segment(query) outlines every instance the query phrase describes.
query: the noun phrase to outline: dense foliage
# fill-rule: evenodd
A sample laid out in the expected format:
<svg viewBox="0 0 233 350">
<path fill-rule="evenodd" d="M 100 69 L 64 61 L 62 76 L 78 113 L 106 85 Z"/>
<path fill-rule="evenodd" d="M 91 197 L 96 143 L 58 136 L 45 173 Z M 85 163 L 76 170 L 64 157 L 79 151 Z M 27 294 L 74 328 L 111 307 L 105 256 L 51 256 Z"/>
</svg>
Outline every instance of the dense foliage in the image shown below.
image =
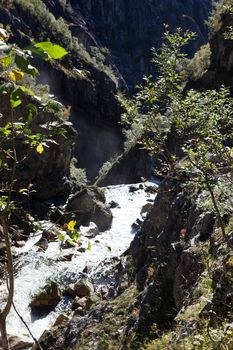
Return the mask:
<svg viewBox="0 0 233 350">
<path fill-rule="evenodd" d="M 135 129 L 140 131 L 137 136 L 138 142 L 152 154 L 161 157 L 163 175 L 176 177 L 184 182 L 193 183 L 192 190 L 206 190 L 212 207 L 217 217 L 224 237 L 225 231 L 222 219 L 223 211 L 228 212 L 227 202 L 231 211 L 230 196 L 232 166 L 232 133 L 233 129 L 232 120 L 233 101 L 228 90 L 223 87 L 220 91 L 210 90 L 203 92 L 192 90 L 183 95 L 182 76 L 180 68 L 186 56 L 182 52 L 183 47 L 195 34 L 187 32 L 182 35 L 180 31 L 172 34 L 167 30 L 165 34 L 166 42 L 159 52 L 154 52 L 153 60 L 158 70 L 158 77 L 154 82 L 151 76 L 144 78 L 144 83 L 140 86 L 137 95 L 130 102 L 122 98 L 122 103 L 127 112 L 123 115 L 123 121 L 129 125 L 133 134 Z M 176 147 L 171 146 L 174 137 Z M 224 211 L 222 203 L 225 203 Z"/>
</svg>

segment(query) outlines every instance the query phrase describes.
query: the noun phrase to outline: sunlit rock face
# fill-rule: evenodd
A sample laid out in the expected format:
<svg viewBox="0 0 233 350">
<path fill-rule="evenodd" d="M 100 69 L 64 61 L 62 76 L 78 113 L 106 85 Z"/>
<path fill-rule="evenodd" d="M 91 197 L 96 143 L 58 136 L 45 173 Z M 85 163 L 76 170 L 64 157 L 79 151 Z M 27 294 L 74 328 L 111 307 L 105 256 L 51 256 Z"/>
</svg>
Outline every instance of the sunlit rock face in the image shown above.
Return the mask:
<svg viewBox="0 0 233 350">
<path fill-rule="evenodd" d="M 179 27 L 183 29 L 189 29 L 197 33 L 197 39 L 192 43 L 188 49 L 190 54 L 207 41 L 208 31 L 205 22 L 208 18 L 212 9 L 211 0 L 127 0 L 129 1 L 121 0 L 71 0 L 71 5 L 74 11 L 82 17 L 87 27 L 101 46 L 105 46 L 110 50 L 114 57 L 114 61 L 117 66 L 129 85 L 132 86 L 140 80 L 143 74 L 151 72 L 151 66 L 150 61 L 151 55 L 150 51 L 151 47 L 160 47 L 164 29 L 164 24 L 168 24 L 173 29 Z"/>
<path fill-rule="evenodd" d="M 57 19 L 61 19 L 65 21 L 73 38 L 77 38 L 82 45 L 84 53 L 91 56 L 95 59 L 89 62 L 84 62 L 78 54 L 74 54 L 72 58 L 71 67 L 69 71 L 47 64 L 40 68 L 40 83 L 49 85 L 51 93 L 57 96 L 66 105 L 71 106 L 71 120 L 78 134 L 75 144 L 74 154 L 78 161 L 78 166 L 87 169 L 88 178 L 93 182 L 102 164 L 107 161 L 113 156 L 121 153 L 124 138 L 122 134 L 122 126 L 119 122 L 122 110 L 115 95 L 119 89 L 127 90 L 127 86 L 132 90 L 141 80 L 143 75 L 154 73 L 151 61 L 151 47 L 159 48 L 163 40 L 164 23 L 168 23 L 172 30 L 179 27 L 197 32 L 197 37 L 186 50 L 191 54 L 201 45 L 207 41 L 207 28 L 204 23 L 211 11 L 211 0 L 72 0 L 68 1 L 48 0 L 43 0 L 47 11 Z M 36 10 L 32 16 L 24 7 L 18 4 L 11 8 L 7 6 L 0 11 L 0 23 L 9 24 L 14 35 L 11 39 L 22 47 L 28 46 L 33 38 L 37 41 L 46 40 L 49 35 L 51 41 L 60 43 L 60 38 L 52 33 L 46 34 L 41 22 L 37 20 Z M 103 70 L 103 63 L 93 65 L 101 56 L 108 69 Z M 126 183 L 138 180 L 127 177 Z M 139 176 L 144 176 L 144 172 L 140 171 Z"/>
</svg>

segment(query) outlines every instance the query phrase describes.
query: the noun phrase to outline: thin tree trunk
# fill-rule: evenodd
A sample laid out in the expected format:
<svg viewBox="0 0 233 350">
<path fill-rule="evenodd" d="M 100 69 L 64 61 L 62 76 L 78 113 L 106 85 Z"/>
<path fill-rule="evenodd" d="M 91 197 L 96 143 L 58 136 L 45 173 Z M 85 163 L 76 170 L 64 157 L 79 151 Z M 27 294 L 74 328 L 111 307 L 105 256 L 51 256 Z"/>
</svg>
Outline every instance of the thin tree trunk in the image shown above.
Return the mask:
<svg viewBox="0 0 233 350">
<path fill-rule="evenodd" d="M 2 346 L 4 350 L 8 350 L 9 349 L 8 345 L 6 329 L 6 319 L 10 311 L 13 302 L 14 288 L 14 276 L 13 261 L 11 249 L 11 245 L 10 240 L 8 227 L 7 222 L 7 212 L 6 214 L 5 212 L 0 215 L 0 219 L 3 230 L 4 240 L 5 240 L 7 257 L 7 266 L 9 282 L 8 285 L 9 285 L 8 296 L 7 302 L 3 310 L 0 314 L 0 325 L 2 340 Z"/>
<path fill-rule="evenodd" d="M 3 319 L 1 315 L 0 320 L 0 325 L 1 339 L 1 343 L 2 349 L 7 350 L 9 349 L 8 338 L 7 339 L 6 324 L 6 319 Z"/>
</svg>

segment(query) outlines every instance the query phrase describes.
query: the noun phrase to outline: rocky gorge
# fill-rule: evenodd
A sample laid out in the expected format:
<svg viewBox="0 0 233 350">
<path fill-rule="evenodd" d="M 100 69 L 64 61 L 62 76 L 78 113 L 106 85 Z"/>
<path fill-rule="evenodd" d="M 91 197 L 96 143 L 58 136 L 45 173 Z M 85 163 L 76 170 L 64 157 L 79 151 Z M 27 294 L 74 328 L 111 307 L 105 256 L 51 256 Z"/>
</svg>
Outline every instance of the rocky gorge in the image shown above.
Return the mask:
<svg viewBox="0 0 233 350">
<path fill-rule="evenodd" d="M 48 38 L 66 48 L 69 54 L 60 61 L 40 61 L 33 57 L 33 64 L 41 71 L 36 84 L 28 82 L 42 98 L 38 100 L 27 96 L 16 110 L 15 119 L 27 114 L 26 107 L 33 102 L 38 109 L 31 128 L 49 137 L 53 142 L 42 154 L 34 152 L 16 170 L 17 179 L 13 195 L 16 206 L 12 212 L 9 223 L 15 270 L 15 289 L 14 304 L 7 323 L 11 349 L 42 349 L 141 350 L 232 349 L 232 213 L 230 207 L 223 216 L 227 239 L 222 240 L 218 219 L 215 212 L 201 207 L 199 203 L 205 191 L 197 190 L 190 195 L 185 176 L 181 181 L 174 176 L 160 176 L 156 182 L 152 175 L 156 174 L 156 161 L 139 145 L 124 151 L 125 136 L 122 131 L 121 116 L 123 109 L 116 94 L 123 91 L 130 96 L 143 74 L 155 74 L 151 65 L 150 48 L 161 46 L 164 23 L 168 23 L 172 30 L 178 27 L 195 31 L 198 37 L 187 49 L 188 55 L 192 54 L 208 41 L 208 30 L 205 23 L 212 10 L 212 1 L 85 1 L 45 0 L 37 1 L 17 0 L 3 1 L 0 5 L 0 23 L 11 30 L 10 43 L 20 48 L 27 47 L 35 41 L 44 41 Z M 230 74 L 232 70 L 232 40 L 225 37 L 226 30 L 231 27 L 233 15 L 229 8 L 230 1 L 224 1 L 214 16 L 216 22 L 210 41 L 210 60 L 208 66 L 197 79 L 190 77 L 185 90 L 192 88 L 203 90 L 232 85 Z M 5 281 L 7 260 L 2 228 L 0 224 L 0 309 L 7 298 L 7 289 Z M 0 128 L 10 120 L 10 96 L 4 93 L 0 98 Z M 1 184 L 8 182 L 9 172 L 1 171 Z M 107 170 L 101 166 L 115 156 Z M 23 155 L 26 149 L 19 143 L 18 152 Z M 51 100 L 58 108 L 47 108 Z M 1 82 L 6 83 L 6 76 L 1 76 Z M 31 183 L 35 191 L 29 192 Z M 4 185 L 0 193 L 4 196 Z"/>
</svg>

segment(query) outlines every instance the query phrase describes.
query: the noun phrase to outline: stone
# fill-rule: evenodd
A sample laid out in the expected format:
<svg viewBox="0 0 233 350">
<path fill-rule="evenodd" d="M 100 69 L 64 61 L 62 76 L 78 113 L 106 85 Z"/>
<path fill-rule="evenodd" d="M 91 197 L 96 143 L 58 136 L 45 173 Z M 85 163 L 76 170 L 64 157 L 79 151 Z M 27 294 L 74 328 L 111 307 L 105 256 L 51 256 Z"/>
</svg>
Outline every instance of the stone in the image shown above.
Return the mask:
<svg viewBox="0 0 233 350">
<path fill-rule="evenodd" d="M 72 315 L 77 316 L 79 317 L 80 315 L 81 317 L 85 315 L 86 314 L 85 310 L 81 307 L 78 307 L 78 308 L 74 310 L 74 314 Z"/>
<path fill-rule="evenodd" d="M 67 138 L 55 132 L 50 132 L 50 139 L 57 142 L 51 143 L 49 147 L 40 155 L 35 152 L 29 152 L 25 158 L 25 151 L 27 153 L 25 146 L 21 141 L 16 140 L 17 151 L 19 159 L 26 158 L 18 164 L 16 176 L 18 188 L 24 188 L 26 184 L 32 183 L 36 190 L 33 194 L 33 200 L 32 206 L 34 206 L 36 202 L 34 199 L 44 200 L 61 195 L 67 195 L 71 189 L 71 183 L 68 177 L 71 157 L 72 156 L 73 144 L 76 134 L 72 126 L 68 126 L 59 118 L 57 113 L 46 112 L 40 108 L 39 101 L 37 105 L 38 109 L 37 118 L 34 118 L 30 124 L 31 130 L 35 133 L 39 132 L 45 136 L 48 136 L 48 130 L 49 124 L 54 124 L 54 130 L 61 128 L 66 130 Z M 27 117 L 27 105 L 32 102 L 31 97 L 25 97 L 24 101 L 14 115 L 17 118 L 21 116 L 26 123 Z M 4 105 L 9 107 L 9 95 L 7 94 L 4 96 L 0 96 L 0 106 Z M 9 110 L 6 108 L 0 108 L 6 123 L 10 120 Z M 9 175 L 7 171 L 1 173 L 1 181 L 7 181 Z M 26 197 L 21 194 L 17 194 L 22 197 L 22 201 L 26 201 Z M 37 208 L 32 208 L 40 211 L 40 204 Z M 16 225 L 22 230 L 22 225 Z M 19 18 L 17 22 L 22 22 Z M 13 214 L 12 216 L 12 221 L 14 221 Z"/>
<path fill-rule="evenodd" d="M 133 146 L 128 152 L 124 152 L 121 156 L 118 157 L 116 162 L 112 166 L 108 173 L 96 183 L 100 186 L 103 186 L 125 184 L 134 184 L 141 182 L 142 177 L 150 178 L 152 175 L 152 161 L 150 156 L 146 150 L 142 148 L 138 145 Z"/>
<path fill-rule="evenodd" d="M 65 322 L 69 320 L 69 317 L 65 314 L 63 313 L 59 315 L 56 320 L 54 324 L 52 325 L 54 326 L 58 326 Z"/>
<path fill-rule="evenodd" d="M 91 264 L 86 264 L 86 265 L 83 270 L 83 273 L 87 273 L 86 274 L 90 273 L 93 267 L 93 265 Z"/>
<path fill-rule="evenodd" d="M 110 209 L 119 208 L 119 204 L 116 202 L 112 200 L 113 201 L 109 202 L 109 205 Z"/>
<path fill-rule="evenodd" d="M 74 297 L 78 296 L 80 298 L 85 297 L 89 297 L 94 291 L 93 285 L 87 279 L 83 279 L 75 283 L 69 284 L 67 288 L 64 290 L 63 294 L 66 294 L 71 296 Z"/>
<path fill-rule="evenodd" d="M 68 295 L 74 297 L 76 296 L 75 285 L 74 283 L 70 284 L 68 286 L 63 292 L 64 295 Z"/>
<path fill-rule="evenodd" d="M 75 298 L 72 304 L 72 310 L 74 310 L 80 307 L 85 310 L 86 308 L 87 302 L 87 298 L 85 297 L 79 298 L 81 297 L 75 297 Z"/>
<path fill-rule="evenodd" d="M 97 304 L 100 300 L 98 296 L 98 295 L 92 293 L 88 298 L 87 296 L 86 306 L 86 310 L 90 311 L 89 310 L 93 307 L 92 306 Z"/>
<path fill-rule="evenodd" d="M 65 253 L 60 253 L 62 254 L 58 256 L 57 261 L 71 261 L 74 255 L 74 252 L 63 252 Z"/>
<path fill-rule="evenodd" d="M 81 246 L 82 247 L 80 247 L 76 250 L 81 253 L 82 253 L 86 252 L 86 248 Z"/>
<path fill-rule="evenodd" d="M 140 214 L 142 216 L 146 214 L 146 216 L 151 209 L 152 207 L 152 204 L 150 203 L 146 203 L 142 208 Z"/>
<path fill-rule="evenodd" d="M 102 299 L 107 299 L 109 291 L 109 289 L 107 285 L 104 285 L 100 287 L 99 292 L 101 296 Z"/>
<path fill-rule="evenodd" d="M 31 338 L 26 335 L 17 336 L 15 335 L 9 335 L 8 338 L 9 343 L 10 347 L 11 350 L 28 350 L 34 343 Z M 2 349 L 1 341 L 0 339 L 0 349 Z"/>
<path fill-rule="evenodd" d="M 48 240 L 45 238 L 41 237 L 37 243 L 35 243 L 34 247 L 38 247 L 39 250 L 46 251 L 48 248 Z"/>
<path fill-rule="evenodd" d="M 111 228 L 112 220 L 113 217 L 111 212 L 109 208 L 105 207 L 107 206 L 100 202 L 97 202 L 92 220 L 95 222 L 98 227 L 100 232 L 103 232 Z"/>
<path fill-rule="evenodd" d="M 132 185 L 130 186 L 129 187 L 129 192 L 132 193 L 138 191 L 139 188 L 133 185 Z"/>
<path fill-rule="evenodd" d="M 135 219 L 137 220 L 131 225 L 131 229 L 134 231 L 138 231 L 140 228 L 143 222 L 143 221 L 138 218 L 139 219 Z"/>
<path fill-rule="evenodd" d="M 19 241 L 18 241 L 14 244 L 18 247 L 21 248 L 25 246 L 26 242 L 23 240 Z"/>
<path fill-rule="evenodd" d="M 181 255 L 180 262 L 176 270 L 175 275 L 173 290 L 173 294 L 176 307 L 179 309 L 182 307 L 186 297 L 190 295 L 198 278 L 203 271 L 204 267 L 199 256 L 191 251 L 191 249 L 183 251 Z"/>
<path fill-rule="evenodd" d="M 158 190 L 158 187 L 156 186 L 150 186 L 152 185 L 148 186 L 145 188 L 145 192 L 151 194 L 156 194 Z"/>
<path fill-rule="evenodd" d="M 34 296 L 29 306 L 31 309 L 33 313 L 44 313 L 42 312 L 48 313 L 54 309 L 61 300 L 62 299 L 62 295 L 61 291 L 59 287 L 56 283 L 52 281 L 43 288 L 38 294 Z"/>
<path fill-rule="evenodd" d="M 68 202 L 66 207 L 66 211 L 71 212 L 73 211 L 76 215 L 76 219 L 81 225 L 85 226 L 89 226 L 90 222 L 94 222 L 98 228 L 101 232 L 106 230 L 111 227 L 112 219 L 112 214 L 110 210 L 105 203 L 105 196 L 101 190 L 94 187 L 90 188 L 86 188 L 78 192 L 71 197 Z"/>
<path fill-rule="evenodd" d="M 57 241 L 58 237 L 59 234 L 62 233 L 60 229 L 56 226 L 54 224 L 51 228 L 45 229 L 43 230 L 42 234 L 42 238 L 47 239 L 48 242 L 53 242 Z"/>
<path fill-rule="evenodd" d="M 90 222 L 89 226 L 83 226 L 81 225 L 79 229 L 81 235 L 89 238 L 93 238 L 99 234 L 99 230 L 97 226 L 94 222 Z"/>
<path fill-rule="evenodd" d="M 82 297 L 90 296 L 94 291 L 93 285 L 86 279 L 82 279 L 84 280 L 81 280 L 75 284 L 75 292 L 77 296 Z"/>
</svg>

